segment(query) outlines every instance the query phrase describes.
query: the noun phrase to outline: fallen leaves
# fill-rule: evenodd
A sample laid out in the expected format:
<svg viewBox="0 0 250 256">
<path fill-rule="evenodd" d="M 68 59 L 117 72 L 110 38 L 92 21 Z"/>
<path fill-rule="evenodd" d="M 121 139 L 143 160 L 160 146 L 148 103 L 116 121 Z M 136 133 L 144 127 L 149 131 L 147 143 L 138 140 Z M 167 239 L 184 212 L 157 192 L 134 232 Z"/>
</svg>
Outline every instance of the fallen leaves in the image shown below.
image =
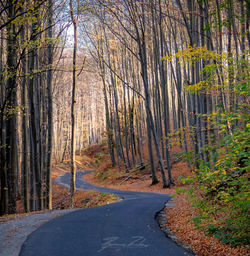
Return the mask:
<svg viewBox="0 0 250 256">
<path fill-rule="evenodd" d="M 85 191 L 79 190 L 75 192 L 74 203 L 74 208 L 89 208 L 108 204 L 117 201 L 117 197 L 115 195 L 102 193 L 93 190 L 91 191 Z M 53 185 L 53 210 L 65 209 L 69 208 L 70 202 L 70 195 L 69 190 L 61 185 Z"/>
<path fill-rule="evenodd" d="M 179 240 L 184 243 L 192 246 L 192 250 L 196 253 L 203 256 L 244 256 L 248 255 L 247 249 L 243 246 L 239 246 L 232 248 L 231 246 L 224 244 L 217 239 L 213 237 L 204 234 L 202 230 L 198 230 L 195 225 L 191 223 L 192 218 L 196 215 L 196 211 L 192 206 L 191 208 L 191 203 L 186 200 L 184 195 L 178 195 L 174 200 L 176 206 L 172 208 L 168 208 L 165 210 L 167 215 L 167 224 L 170 228 L 171 232 L 175 233 Z"/>
</svg>

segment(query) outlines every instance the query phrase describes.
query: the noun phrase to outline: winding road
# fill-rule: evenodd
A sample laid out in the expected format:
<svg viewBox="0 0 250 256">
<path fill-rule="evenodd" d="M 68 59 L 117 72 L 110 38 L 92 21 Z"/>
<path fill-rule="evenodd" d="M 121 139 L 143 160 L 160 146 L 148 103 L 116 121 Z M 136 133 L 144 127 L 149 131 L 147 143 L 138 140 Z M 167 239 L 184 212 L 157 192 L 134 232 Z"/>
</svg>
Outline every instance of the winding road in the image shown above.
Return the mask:
<svg viewBox="0 0 250 256">
<path fill-rule="evenodd" d="M 118 256 L 170 256 L 193 255 L 175 244 L 175 243 L 166 237 L 159 227 L 157 222 L 154 217 L 157 212 L 163 208 L 165 203 L 170 199 L 170 195 L 165 194 L 122 191 L 93 186 L 82 179 L 82 175 L 89 172 L 77 172 L 76 183 L 76 188 L 86 190 L 95 189 L 101 192 L 112 193 L 124 199 L 121 201 L 100 207 L 81 209 L 52 220 L 31 233 L 23 245 L 19 255 L 22 256 Z M 70 174 L 67 173 L 62 176 L 58 177 L 57 182 L 68 185 L 70 181 Z"/>
</svg>

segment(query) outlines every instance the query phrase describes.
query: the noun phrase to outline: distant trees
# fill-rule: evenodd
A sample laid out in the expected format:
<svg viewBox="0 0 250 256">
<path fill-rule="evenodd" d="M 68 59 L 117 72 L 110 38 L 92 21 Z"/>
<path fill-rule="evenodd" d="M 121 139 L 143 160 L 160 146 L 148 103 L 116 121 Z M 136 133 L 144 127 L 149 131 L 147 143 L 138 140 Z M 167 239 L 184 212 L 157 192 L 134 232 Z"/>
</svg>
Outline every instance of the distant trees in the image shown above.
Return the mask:
<svg viewBox="0 0 250 256">
<path fill-rule="evenodd" d="M 101 54 L 102 62 L 110 71 L 110 81 L 113 86 L 109 87 L 114 94 L 115 114 L 110 106 L 111 114 L 107 116 L 116 115 L 109 122 L 114 122 L 114 126 L 110 125 L 108 126 L 115 131 L 108 134 L 114 134 L 114 139 L 117 151 L 117 163 L 119 167 L 119 158 L 123 159 L 124 166 L 131 166 L 130 155 L 128 152 L 131 152 L 131 157 L 135 166 L 135 154 L 139 153 L 139 158 L 142 166 L 144 165 L 142 161 L 142 128 L 146 124 L 149 157 L 152 175 L 152 183 L 158 183 L 155 173 L 155 169 L 152 140 L 152 138 L 162 176 L 164 187 L 169 187 L 173 180 L 171 176 L 171 166 L 168 146 L 164 146 L 163 141 L 167 143 L 168 139 L 163 140 L 163 130 L 161 120 L 164 120 L 165 130 L 165 135 L 167 138 L 169 131 L 169 115 L 168 94 L 166 90 L 165 83 L 166 83 L 164 62 L 159 59 L 162 54 L 164 41 L 161 44 L 162 49 L 158 48 L 160 45 L 156 34 L 154 52 L 159 55 L 155 55 L 157 62 L 154 65 L 152 55 L 148 47 L 151 41 L 146 40 L 151 31 L 149 26 L 151 17 L 148 10 L 154 10 L 153 2 L 139 2 L 127 1 L 115 3 L 107 1 L 97 1 L 95 7 L 96 8 L 95 14 L 99 20 L 103 27 L 103 36 L 99 31 L 93 37 L 92 43 L 96 37 L 97 46 L 104 37 L 104 49 Z M 151 96 L 152 92 L 160 96 L 159 83 L 160 79 L 162 82 L 163 102 L 162 109 L 157 106 L 158 112 L 152 111 L 152 102 L 160 105 L 160 101 L 155 102 L 155 98 Z M 124 121 L 123 134 L 119 133 L 119 112 L 124 114 Z M 166 179 L 164 163 L 162 162 L 166 155 L 169 179 Z M 123 93 L 121 97 L 116 97 L 116 92 L 120 86 Z M 139 126 L 134 130 L 134 122 L 131 118 L 137 118 L 142 121 L 135 123 Z M 133 94 L 132 99 L 128 98 L 128 110 L 127 112 L 126 97 L 130 95 L 130 90 Z M 152 88 L 151 80 L 154 84 L 154 79 L 157 79 L 156 91 Z M 126 156 L 123 153 L 123 143 L 122 134 L 124 137 Z M 109 139 L 109 148 L 112 149 L 111 143 L 113 139 Z M 135 96 L 138 97 L 136 105 L 137 109 L 135 109 Z M 110 102 L 106 101 L 106 106 L 112 103 L 112 96 Z M 128 130 L 127 113 L 130 119 Z M 154 71 L 152 65 L 156 66 L 156 71 Z M 122 110 L 118 109 L 118 101 Z M 132 143 L 128 143 L 129 136 Z M 101 15 L 98 8 L 102 9 Z M 96 52 L 98 53 L 100 62 L 100 52 Z M 120 145 L 118 149 L 117 145 L 118 141 Z M 164 116 L 160 115 L 163 110 Z M 135 130 L 137 130 L 137 134 L 135 137 Z M 155 28 L 152 32 L 156 33 Z M 136 144 L 136 136 L 138 144 Z M 140 69 L 137 68 L 140 64 Z M 163 36 L 161 35 L 161 41 Z M 116 81 L 115 85 L 113 81 Z M 141 77 L 139 75 L 140 71 Z"/>
<path fill-rule="evenodd" d="M 76 92 L 75 118 L 76 120 L 75 124 L 76 128 L 75 138 L 76 142 L 76 153 L 80 154 L 83 148 L 92 143 L 100 142 L 105 129 L 105 125 L 103 107 L 102 86 L 100 82 L 100 79 L 97 74 L 96 65 L 91 58 L 92 57 L 78 51 L 77 56 L 77 73 L 80 76 L 77 76 L 78 84 Z M 59 163 L 70 158 L 71 146 L 71 114 L 72 92 L 72 49 L 68 46 L 62 51 L 59 47 L 54 56 L 54 61 L 57 65 L 54 71 L 53 90 L 53 135 L 53 152 L 52 156 L 55 164 Z"/>
</svg>

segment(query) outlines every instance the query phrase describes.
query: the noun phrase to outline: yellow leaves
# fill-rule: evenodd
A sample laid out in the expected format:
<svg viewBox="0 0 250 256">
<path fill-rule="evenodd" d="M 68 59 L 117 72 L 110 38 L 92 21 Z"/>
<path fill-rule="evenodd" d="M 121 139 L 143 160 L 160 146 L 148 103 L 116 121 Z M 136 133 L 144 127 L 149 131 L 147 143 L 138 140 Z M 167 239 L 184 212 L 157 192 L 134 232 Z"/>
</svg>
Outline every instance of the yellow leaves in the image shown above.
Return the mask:
<svg viewBox="0 0 250 256">
<path fill-rule="evenodd" d="M 186 86 L 185 85 L 185 89 L 193 93 L 195 93 L 203 88 L 202 80 L 201 82 L 194 84 Z"/>
<path fill-rule="evenodd" d="M 113 7 L 108 7 L 107 9 L 106 7 L 106 12 L 112 12 L 113 13 L 117 11 L 117 8 Z"/>
<path fill-rule="evenodd" d="M 227 173 L 225 169 L 223 169 L 220 171 L 222 175 L 226 175 Z"/>
<path fill-rule="evenodd" d="M 109 46 L 111 50 L 116 50 L 117 48 L 117 44 L 118 46 L 117 40 L 109 40 L 109 44 L 111 44 Z"/>
<path fill-rule="evenodd" d="M 227 130 L 227 126 L 225 125 L 221 125 L 220 127 L 219 134 L 225 133 Z"/>
<path fill-rule="evenodd" d="M 217 87 L 218 86 L 214 85 L 207 80 L 203 80 L 195 84 L 192 84 L 185 86 L 185 90 L 190 91 L 192 93 L 196 93 L 202 90 L 208 92 L 212 90 L 212 89 L 216 89 Z"/>
<path fill-rule="evenodd" d="M 172 56 L 165 56 L 161 58 L 163 59 L 162 60 L 172 61 Z"/>
<path fill-rule="evenodd" d="M 165 56 L 161 59 L 163 60 L 172 61 L 173 57 L 180 59 L 185 62 L 185 61 L 188 62 L 200 61 L 201 59 L 210 60 L 220 60 L 220 61 L 226 57 L 226 55 L 224 54 L 219 54 L 214 51 L 209 50 L 205 47 L 207 46 L 199 47 L 195 46 L 189 46 L 188 48 L 181 50 L 178 51 L 177 54 L 170 56 Z"/>
<path fill-rule="evenodd" d="M 100 32 L 99 34 L 93 35 L 92 34 L 92 38 L 96 41 L 97 41 L 101 40 L 103 36 L 102 35 Z"/>
<path fill-rule="evenodd" d="M 20 107 L 13 107 L 7 106 L 7 107 L 4 113 L 4 119 L 7 119 L 14 115 L 18 115 L 16 114 L 20 111 Z"/>
</svg>

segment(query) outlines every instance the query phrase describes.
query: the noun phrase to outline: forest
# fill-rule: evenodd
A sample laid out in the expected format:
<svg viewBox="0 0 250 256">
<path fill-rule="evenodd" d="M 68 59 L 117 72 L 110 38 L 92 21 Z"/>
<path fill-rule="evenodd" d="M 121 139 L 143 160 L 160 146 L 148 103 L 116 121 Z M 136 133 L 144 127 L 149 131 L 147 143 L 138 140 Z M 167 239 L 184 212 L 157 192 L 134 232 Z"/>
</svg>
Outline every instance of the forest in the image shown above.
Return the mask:
<svg viewBox="0 0 250 256">
<path fill-rule="evenodd" d="M 80 155 L 83 149 L 94 143 L 107 144 L 111 166 L 129 173 L 133 168 L 150 170 L 152 186 L 160 182 L 163 188 L 175 188 L 176 179 L 172 176 L 172 158 L 177 156 L 186 163 L 193 175 L 177 178 L 184 184 L 189 184 L 188 189 L 177 189 L 177 193 L 186 193 L 193 201 L 200 214 L 195 220 L 198 227 L 206 224 L 205 233 L 216 236 L 226 243 L 233 245 L 248 244 L 249 220 L 248 179 L 250 142 L 249 131 L 249 88 L 250 2 L 246 0 L 67 0 L 0 0 L 0 155 L 1 215 L 17 213 L 17 200 L 21 200 L 25 212 L 52 209 L 52 165 L 69 160 L 71 173 L 70 194 L 72 208 L 74 203 L 76 168 L 76 155 Z M 216 224 L 212 219 L 223 215 Z M 178 153 L 174 152 L 175 147 L 179 148 Z"/>
</svg>

